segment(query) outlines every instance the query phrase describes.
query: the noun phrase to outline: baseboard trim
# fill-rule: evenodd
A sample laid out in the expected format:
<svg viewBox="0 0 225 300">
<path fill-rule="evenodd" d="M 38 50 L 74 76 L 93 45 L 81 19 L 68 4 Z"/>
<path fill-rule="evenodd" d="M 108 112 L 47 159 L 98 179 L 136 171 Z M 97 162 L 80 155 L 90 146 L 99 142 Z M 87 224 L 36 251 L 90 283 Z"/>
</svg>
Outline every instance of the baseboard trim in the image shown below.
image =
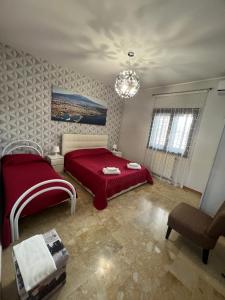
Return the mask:
<svg viewBox="0 0 225 300">
<path fill-rule="evenodd" d="M 183 185 L 183 189 L 197 194 L 200 196 L 202 196 L 202 193 L 191 188 L 184 186 Z"/>
</svg>

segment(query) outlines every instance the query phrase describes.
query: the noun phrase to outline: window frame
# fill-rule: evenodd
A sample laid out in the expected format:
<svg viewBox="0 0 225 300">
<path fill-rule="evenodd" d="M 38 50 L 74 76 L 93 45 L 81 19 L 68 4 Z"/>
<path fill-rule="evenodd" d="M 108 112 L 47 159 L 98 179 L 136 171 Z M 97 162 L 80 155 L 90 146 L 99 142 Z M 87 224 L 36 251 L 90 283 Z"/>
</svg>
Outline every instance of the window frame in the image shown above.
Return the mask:
<svg viewBox="0 0 225 300">
<path fill-rule="evenodd" d="M 153 109 L 152 118 L 150 127 L 148 140 L 147 144 L 147 148 L 155 150 L 161 152 L 168 153 L 172 155 L 179 156 L 186 158 L 188 157 L 189 149 L 191 145 L 191 141 L 193 133 L 194 129 L 195 130 L 197 119 L 199 115 L 200 109 L 198 108 L 155 108 L 157 109 Z M 189 131 L 187 142 L 183 156 L 181 153 L 177 153 L 167 150 L 168 142 L 169 142 L 169 138 L 172 126 L 174 117 L 175 116 L 179 115 L 180 114 L 191 114 L 193 115 L 193 119 L 190 130 Z M 170 119 L 167 131 L 165 142 L 163 149 L 162 149 L 155 147 L 149 145 L 151 136 L 154 119 L 157 114 L 170 114 Z"/>
</svg>

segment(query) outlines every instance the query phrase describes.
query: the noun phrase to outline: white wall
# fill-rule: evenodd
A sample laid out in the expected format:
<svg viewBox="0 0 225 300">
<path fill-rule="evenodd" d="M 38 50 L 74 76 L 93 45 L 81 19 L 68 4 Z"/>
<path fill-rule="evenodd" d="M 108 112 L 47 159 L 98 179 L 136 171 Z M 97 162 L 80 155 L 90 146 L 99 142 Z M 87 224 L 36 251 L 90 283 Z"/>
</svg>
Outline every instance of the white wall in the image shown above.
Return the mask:
<svg viewBox="0 0 225 300">
<path fill-rule="evenodd" d="M 141 162 L 144 160 L 145 147 L 147 144 L 148 139 L 148 135 L 151 119 L 151 114 L 153 107 L 153 103 L 151 97 L 143 91 L 138 94 L 138 98 L 132 99 L 125 102 L 123 113 L 121 126 L 120 130 L 119 147 L 123 152 L 123 156 L 131 160 L 135 160 Z"/>
<path fill-rule="evenodd" d="M 201 122 L 199 133 L 193 156 L 190 170 L 186 185 L 196 190 L 203 192 L 205 188 L 208 177 L 213 163 L 220 139 L 223 129 L 225 117 L 225 95 L 220 97 L 215 89 L 209 93 Z"/>
<path fill-rule="evenodd" d="M 224 129 L 213 166 L 211 171 L 204 195 L 203 194 L 201 205 L 201 209 L 205 211 L 207 213 L 213 216 L 225 200 L 225 145 L 225 127 Z"/>
<path fill-rule="evenodd" d="M 209 92 L 203 112 L 198 135 L 196 139 L 196 142 L 188 175 L 185 182 L 185 186 L 189 187 L 203 193 L 205 188 L 214 159 L 223 128 L 225 116 L 225 95 L 221 96 L 217 95 L 216 87 L 217 87 L 219 79 L 212 79 L 214 80 L 197 81 L 195 82 L 143 90 L 133 99 L 127 101 L 124 107 L 121 130 L 120 133 L 119 146 L 124 156 L 129 159 L 141 162 L 144 162 L 145 151 L 148 139 L 152 110 L 155 104 L 151 93 L 166 93 L 178 91 L 185 91 L 198 89 L 213 88 L 213 90 Z"/>
</svg>

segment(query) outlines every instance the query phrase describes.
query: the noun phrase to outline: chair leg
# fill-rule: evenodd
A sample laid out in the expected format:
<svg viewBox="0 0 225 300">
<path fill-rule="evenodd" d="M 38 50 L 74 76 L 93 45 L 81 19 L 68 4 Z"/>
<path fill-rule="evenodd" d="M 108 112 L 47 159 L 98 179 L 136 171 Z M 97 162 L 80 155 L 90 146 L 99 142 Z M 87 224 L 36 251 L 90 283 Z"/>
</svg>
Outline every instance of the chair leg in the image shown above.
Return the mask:
<svg viewBox="0 0 225 300">
<path fill-rule="evenodd" d="M 202 260 L 204 264 L 207 264 L 208 262 L 208 258 L 210 250 L 208 249 L 203 249 L 202 252 Z"/>
<path fill-rule="evenodd" d="M 164 238 L 168 239 L 172 230 L 173 229 L 169 226 L 168 225 L 167 234 L 166 232 L 166 237 Z"/>
</svg>

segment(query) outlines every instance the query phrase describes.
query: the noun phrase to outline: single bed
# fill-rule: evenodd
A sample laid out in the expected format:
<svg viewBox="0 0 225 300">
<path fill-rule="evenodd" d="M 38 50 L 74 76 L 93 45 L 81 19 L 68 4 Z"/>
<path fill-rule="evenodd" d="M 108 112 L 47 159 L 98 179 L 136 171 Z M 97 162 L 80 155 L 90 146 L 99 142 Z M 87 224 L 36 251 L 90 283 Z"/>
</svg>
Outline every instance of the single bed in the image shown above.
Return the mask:
<svg viewBox="0 0 225 300">
<path fill-rule="evenodd" d="M 151 184 L 153 183 L 151 175 L 147 169 L 142 166 L 141 170 L 132 170 L 127 168 L 127 165 L 130 161 L 120 157 L 113 155 L 111 151 L 107 150 L 107 136 L 65 134 L 63 135 L 62 154 L 66 156 L 64 160 L 65 164 L 64 167 L 66 172 L 68 173 L 85 187 L 88 191 L 92 193 L 94 197 L 93 202 L 94 206 L 99 210 L 103 209 L 107 207 L 107 200 L 112 199 L 120 194 L 147 182 Z M 109 166 L 117 167 L 121 170 L 121 175 L 104 175 L 102 169 Z"/>
<path fill-rule="evenodd" d="M 76 198 L 76 193 L 72 184 L 64 180 L 59 176 L 48 162 L 42 157 L 43 153 L 39 145 L 33 142 L 25 140 L 19 140 L 11 143 L 5 147 L 2 153 L 1 163 L 4 194 L 3 232 L 2 237 L 2 243 L 4 248 L 19 238 L 18 219 L 19 221 L 20 216 L 23 217 L 37 213 L 47 208 L 58 204 L 69 199 L 71 202 L 71 214 L 73 214 L 75 210 Z M 35 151 L 38 154 L 27 153 L 11 154 L 19 149 L 27 149 Z"/>
</svg>

